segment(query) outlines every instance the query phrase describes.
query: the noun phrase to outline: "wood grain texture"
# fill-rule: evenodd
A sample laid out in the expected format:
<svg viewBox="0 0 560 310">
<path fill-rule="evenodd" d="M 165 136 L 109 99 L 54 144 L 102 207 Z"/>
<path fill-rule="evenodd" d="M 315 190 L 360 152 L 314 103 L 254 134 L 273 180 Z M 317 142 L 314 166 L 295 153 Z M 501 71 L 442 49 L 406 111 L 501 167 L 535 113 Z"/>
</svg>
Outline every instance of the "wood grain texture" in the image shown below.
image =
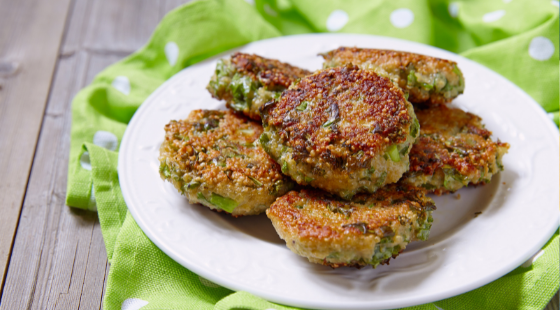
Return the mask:
<svg viewBox="0 0 560 310">
<path fill-rule="evenodd" d="M 27 190 L 0 305 L 0 309 L 101 309 L 109 269 L 99 223 L 95 213 L 70 208 L 64 205 L 69 147 L 70 117 L 70 103 L 75 94 L 86 85 L 104 68 L 138 49 L 147 41 L 161 18 L 170 11 L 187 0 L 73 0 L 62 45 L 46 111 L 40 110 L 38 120 L 24 119 L 25 124 L 38 130 L 42 125 L 39 143 L 32 139 L 26 142 L 36 151 L 28 185 L 26 174 L 23 186 L 14 183 L 0 185 L 0 195 L 6 191 L 21 192 L 12 206 L 19 213 L 24 190 Z M 37 82 L 27 75 L 27 64 L 19 53 L 36 43 L 13 38 L 25 34 L 29 18 L 38 18 L 33 14 L 48 14 L 50 20 L 57 8 L 44 9 L 44 4 L 37 4 L 30 0 L 18 1 L 0 0 L 0 60 L 8 59 L 20 62 L 22 66 L 15 75 L 5 76 L 0 63 L 0 85 L 4 87 L 0 92 L 0 133 L 17 134 L 14 128 L 3 126 L 5 119 L 23 115 L 32 106 L 13 100 L 15 90 L 32 84 L 17 84 L 16 78 L 30 83 Z M 0 140 L 0 174 L 6 163 L 3 158 L 16 150 L 15 146 L 5 148 L 5 142 Z M 36 30 L 33 39 L 41 36 L 53 40 L 45 26 L 41 31 Z M 546 310 L 558 310 L 557 294 L 555 305 L 552 301 Z M 0 219 L 0 231 L 3 237 L 5 219 L 3 215 Z M 18 46 L 8 47 L 4 42 L 17 42 Z M 36 87 L 29 92 L 39 97 Z M 25 109 L 13 107 L 18 104 L 25 104 Z M 46 81 L 40 80 L 49 86 L 51 75 Z M 48 2 L 52 7 L 59 0 Z M 0 248 L 0 269 L 3 264 Z M 47 92 L 42 99 L 47 102 Z"/>
<path fill-rule="evenodd" d="M 80 300 L 82 288 L 85 282 L 86 268 L 91 264 L 89 255 L 92 241 L 96 241 L 93 234 L 98 223 L 96 213 L 71 209 L 64 205 L 66 187 L 67 165 L 69 144 L 70 114 L 69 106 L 72 95 L 84 84 L 88 54 L 82 53 L 59 62 L 49 103 L 44 117 L 42 129 L 19 225 L 0 307 L 4 309 L 64 309 L 73 308 Z M 106 265 L 106 258 L 103 258 L 102 264 Z M 104 253 L 104 248 L 100 242 L 100 248 Z M 103 278 L 98 285 L 103 284 Z"/>
<path fill-rule="evenodd" d="M 544 310 L 557 310 L 559 309 L 560 301 L 560 296 L 559 292 L 557 292 L 545 308 Z"/>
<path fill-rule="evenodd" d="M 70 0 L 54 0 L 50 1 L 28 0 L 13 1 L 9 0 L 0 0 L 0 147 L 0 175 L 4 176 L 0 181 L 0 232 L 0 281 L 3 282 L 25 192 L 45 107 L 61 41 Z"/>
<path fill-rule="evenodd" d="M 178 5 L 180 1 L 151 1 L 75 0 L 72 4 L 53 82 L 45 114 L 41 109 L 42 128 L 28 184 L 0 305 L 0 309 L 100 309 L 109 268 L 99 224 L 96 213 L 69 208 L 63 204 L 65 200 L 71 118 L 70 108 L 72 99 L 79 90 L 91 82 L 94 76 L 107 66 L 121 59 L 145 44 L 159 21 L 167 11 Z M 41 118 L 34 122 L 38 130 L 41 126 Z"/>
</svg>

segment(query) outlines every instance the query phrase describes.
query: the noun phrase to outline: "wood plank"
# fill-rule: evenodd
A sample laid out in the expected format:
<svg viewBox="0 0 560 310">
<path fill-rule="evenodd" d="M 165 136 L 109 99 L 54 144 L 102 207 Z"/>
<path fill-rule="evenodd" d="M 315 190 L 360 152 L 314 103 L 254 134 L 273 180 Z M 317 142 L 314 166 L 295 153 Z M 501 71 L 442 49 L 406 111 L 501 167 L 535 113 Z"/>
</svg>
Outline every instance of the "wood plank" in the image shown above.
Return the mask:
<svg viewBox="0 0 560 310">
<path fill-rule="evenodd" d="M 13 1 L 9 0 L 0 0 L 0 82 L 0 171 L 0 175 L 7 176 L 0 180 L 0 214 L 0 281 L 3 283 L 24 196 L 46 103 L 67 16 L 71 0 L 54 0 L 50 1 L 28 0 Z"/>
<path fill-rule="evenodd" d="M 71 57 L 63 59 L 59 62 L 52 92 L 43 122 L 43 126 L 23 208 L 0 307 L 4 309 L 53 309 L 61 299 L 74 299 L 61 304 L 72 307 L 72 301 L 76 304 L 80 299 L 69 293 L 77 291 L 76 285 L 81 286 L 88 263 L 90 243 L 97 218 L 95 213 L 68 208 L 64 203 L 66 187 L 67 164 L 69 145 L 70 113 L 69 109 L 71 98 L 84 83 L 85 71 L 88 61 L 87 53 L 79 53 Z M 35 297 L 47 295 L 51 292 L 56 295 L 43 299 Z"/>
<path fill-rule="evenodd" d="M 186 0 L 171 0 L 156 2 L 128 0 L 75 0 L 69 20 L 57 70 L 43 125 L 14 248 L 5 290 L 0 303 L 0 309 L 101 309 L 109 268 L 98 222 L 94 213 L 69 208 L 64 205 L 70 122 L 70 102 L 77 91 L 90 82 L 101 69 L 127 55 L 142 46 L 148 39 L 155 25 L 163 15 Z M 143 18 L 152 28 L 142 26 Z M 5 94 L 0 90 L 0 103 Z M 559 310 L 557 306 L 546 310 Z M 0 115 L 4 112 L 0 104 Z"/>
<path fill-rule="evenodd" d="M 107 286 L 107 281 L 109 276 L 110 266 L 108 263 L 107 266 L 105 273 L 105 281 L 103 287 L 103 291 L 102 295 L 104 299 L 104 297 L 106 292 Z M 102 309 L 102 305 L 101 304 L 99 309 Z M 554 309 L 557 310 L 559 309 Z"/>
<path fill-rule="evenodd" d="M 560 301 L 560 297 L 559 292 L 557 292 L 545 308 L 544 310 L 557 310 L 559 309 Z"/>
<path fill-rule="evenodd" d="M 90 245 L 88 261 L 86 268 L 85 280 L 80 295 L 79 309 L 100 309 L 106 281 L 106 277 L 109 270 L 109 265 L 107 261 L 107 255 L 103 241 L 99 222 L 97 221 L 92 232 L 92 241 Z M 68 309 L 66 308 L 58 307 L 61 309 Z M 96 257 L 90 257 L 94 255 Z"/>
<path fill-rule="evenodd" d="M 91 11 L 91 14 L 101 19 L 90 19 L 87 28 L 85 32 L 83 46 L 89 50 L 101 51 L 124 52 L 128 54 L 133 52 L 144 45 L 151 35 L 161 18 L 161 2 L 150 0 L 128 0 L 124 1 L 104 0 L 94 1 Z"/>
<path fill-rule="evenodd" d="M 63 45 L 60 51 L 59 61 L 43 123 L 15 241 L 9 269 L 0 305 L 0 309 L 93 309 L 101 307 L 109 267 L 98 221 L 95 213 L 70 208 L 64 205 L 68 161 L 71 100 L 80 89 L 89 83 L 98 72 L 137 49 L 148 40 L 152 30 L 136 27 L 146 19 L 155 25 L 170 7 L 168 1 L 150 3 L 146 1 L 138 3 L 134 0 L 74 0 Z M 112 47 L 107 37 L 121 42 Z M 123 9 L 134 13 L 121 14 Z M 128 31 L 133 39 L 126 39 Z M 123 25 L 127 26 L 122 30 L 117 29 Z"/>
<path fill-rule="evenodd" d="M 70 127 L 71 123 L 70 106 L 73 96 L 107 65 L 116 61 L 114 56 L 98 56 L 109 59 L 103 61 L 95 60 L 85 50 L 60 59 L 51 95 L 43 123 L 41 135 L 17 234 L 0 309 L 92 309 L 101 307 L 103 289 L 107 268 L 107 258 L 96 213 L 70 208 L 64 204 L 65 200 Z"/>
<path fill-rule="evenodd" d="M 189 2 L 191 1 L 179 0 L 167 0 L 165 1 L 164 1 L 161 7 L 161 11 L 160 13 L 162 17 L 164 16 L 172 10 L 180 6 Z"/>
</svg>

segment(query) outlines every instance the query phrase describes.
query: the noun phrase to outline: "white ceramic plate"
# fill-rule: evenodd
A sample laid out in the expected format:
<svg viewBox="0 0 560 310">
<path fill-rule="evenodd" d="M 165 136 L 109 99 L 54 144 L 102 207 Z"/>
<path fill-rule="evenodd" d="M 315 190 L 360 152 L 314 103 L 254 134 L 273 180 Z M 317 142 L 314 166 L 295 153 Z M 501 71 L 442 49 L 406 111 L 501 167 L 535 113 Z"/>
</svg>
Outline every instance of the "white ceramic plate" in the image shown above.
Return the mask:
<svg viewBox="0 0 560 310">
<path fill-rule="evenodd" d="M 149 238 L 163 251 L 179 263 L 203 277 L 233 290 L 243 290 L 277 303 L 308 308 L 339 309 L 378 309 L 402 307 L 436 301 L 469 291 L 499 278 L 520 265 L 538 251 L 559 226 L 559 132 L 537 103 L 515 85 L 489 69 L 455 54 L 421 44 L 376 36 L 331 34 L 283 37 L 252 43 L 236 50 L 278 59 L 312 70 L 320 68 L 323 60 L 317 54 L 342 46 L 369 47 L 409 51 L 455 60 L 464 73 L 467 87 L 465 93 L 454 101 L 454 105 L 481 116 L 494 137 L 511 144 L 510 152 L 504 158 L 505 171 L 493 178 L 491 183 L 483 187 L 462 189 L 455 194 L 434 198 L 438 209 L 434 213 L 434 223 L 429 241 L 413 243 L 389 266 L 360 269 L 341 268 L 336 270 L 313 264 L 289 251 L 265 215 L 235 219 L 189 203 L 168 183 L 161 180 L 158 173 L 158 152 L 164 136 L 164 125 L 172 119 L 184 119 L 192 109 L 225 109 L 224 104 L 211 98 L 205 87 L 214 71 L 216 60 L 235 51 L 221 55 L 185 69 L 158 88 L 137 111 L 126 130 L 119 153 L 119 178 L 125 200 L 133 217 Z M 483 212 L 475 219 L 474 212 Z"/>
</svg>

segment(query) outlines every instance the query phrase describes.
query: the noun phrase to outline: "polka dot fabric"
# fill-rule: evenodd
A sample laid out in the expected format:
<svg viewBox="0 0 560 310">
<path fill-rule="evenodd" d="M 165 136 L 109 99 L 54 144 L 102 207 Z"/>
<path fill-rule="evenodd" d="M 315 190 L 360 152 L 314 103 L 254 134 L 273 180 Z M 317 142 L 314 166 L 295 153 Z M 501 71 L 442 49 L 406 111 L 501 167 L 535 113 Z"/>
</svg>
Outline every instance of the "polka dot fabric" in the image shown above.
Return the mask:
<svg viewBox="0 0 560 310">
<path fill-rule="evenodd" d="M 150 303 L 148 302 L 140 299 L 134 298 L 129 298 L 124 301 L 121 306 L 121 310 L 138 310 Z"/>
<path fill-rule="evenodd" d="M 256 9 L 266 6 L 273 8 L 277 14 L 273 19 L 263 11 L 261 15 L 283 34 L 287 35 L 305 32 L 333 32 L 362 33 L 394 37 L 433 45 L 456 53 L 460 53 L 491 68 L 514 82 L 528 93 L 557 119 L 559 102 L 558 87 L 559 83 L 558 48 L 558 2 L 547 0 L 524 1 L 484 0 L 459 1 L 453 0 L 400 0 L 341 2 L 333 0 L 321 1 L 321 6 L 312 0 L 286 1 L 256 0 Z"/>
<path fill-rule="evenodd" d="M 404 28 L 408 27 L 413 23 L 414 19 L 414 14 L 410 9 L 406 8 L 400 8 L 402 9 L 397 9 L 392 12 L 390 16 L 390 20 L 392 25 L 397 28 Z"/>
<path fill-rule="evenodd" d="M 349 19 L 348 15 L 345 11 L 341 10 L 336 10 L 331 13 L 327 19 L 326 23 L 326 27 L 328 31 L 335 32 L 333 31 L 338 31 L 341 29 L 345 26 Z"/>
<path fill-rule="evenodd" d="M 234 292 L 214 284 L 207 280 L 202 281 L 199 276 L 184 268 L 167 256 L 148 239 L 134 221 L 131 215 L 127 213 L 121 229 L 121 234 L 118 238 L 108 281 L 106 295 L 104 301 L 104 309 L 124 309 L 124 302 L 132 298 L 141 300 L 147 303 L 141 308 L 130 308 L 133 309 L 190 309 L 211 310 L 221 300 Z"/>
<path fill-rule="evenodd" d="M 170 66 L 175 66 L 175 63 L 176 65 L 180 50 L 176 42 L 171 41 L 166 44 L 164 49 L 167 60 Z"/>
<path fill-rule="evenodd" d="M 347 2 L 323 0 L 320 5 L 311 0 L 285 1 L 263 0 L 203 0 L 193 2 L 172 12 L 164 18 L 145 47 L 99 74 L 90 85 L 78 93 L 73 102 L 67 202 L 69 206 L 97 211 L 111 268 L 104 300 L 104 309 L 217 309 L 284 310 L 293 308 L 272 303 L 244 292 L 232 292 L 180 266 L 158 249 L 142 232 L 128 212 L 121 193 L 117 174 L 118 148 L 127 124 L 140 104 L 167 79 L 187 66 L 235 47 L 254 41 L 283 35 L 316 32 L 341 32 L 380 35 L 421 42 L 459 53 L 498 72 L 523 89 L 542 105 L 552 119 L 558 122 L 559 94 L 559 42 L 558 1 L 484 0 L 459 1 L 439 0 L 390 0 Z M 558 232 L 546 246 L 518 268 L 502 278 L 468 293 L 448 299 L 405 309 L 542 309 L 559 287 Z"/>
<path fill-rule="evenodd" d="M 555 51 L 555 47 L 551 40 L 545 37 L 539 36 L 532 39 L 529 45 L 528 53 L 533 59 L 541 61 L 545 61 L 549 59 L 554 55 Z"/>
</svg>

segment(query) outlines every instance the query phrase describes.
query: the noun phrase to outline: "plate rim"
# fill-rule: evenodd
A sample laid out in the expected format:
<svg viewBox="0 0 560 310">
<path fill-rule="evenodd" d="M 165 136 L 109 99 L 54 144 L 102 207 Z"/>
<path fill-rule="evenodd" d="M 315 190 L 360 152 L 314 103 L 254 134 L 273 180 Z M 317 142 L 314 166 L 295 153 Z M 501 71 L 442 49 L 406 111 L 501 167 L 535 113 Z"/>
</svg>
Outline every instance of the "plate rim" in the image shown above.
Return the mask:
<svg viewBox="0 0 560 310">
<path fill-rule="evenodd" d="M 138 214 L 135 208 L 129 208 L 129 205 L 133 205 L 132 198 L 128 196 L 127 184 L 123 184 L 123 178 L 119 177 L 119 181 L 127 208 L 138 225 L 147 237 L 163 252 L 184 267 L 199 275 L 233 291 L 245 291 L 272 302 L 299 307 L 308 308 L 337 309 L 343 308 L 348 309 L 368 309 L 372 307 L 395 308 L 394 304 L 387 301 L 375 304 L 370 301 L 363 301 L 322 304 L 311 302 L 298 298 L 284 297 L 280 298 L 273 294 L 256 290 L 243 284 L 238 284 L 223 278 L 216 277 L 202 268 L 192 263 L 167 246 L 150 228 L 149 224 Z M 542 107 L 529 95 L 517 85 L 493 70 L 463 56 L 440 48 L 417 42 L 384 36 L 361 34 L 341 34 L 320 33 L 316 34 L 303 34 L 277 37 L 252 42 L 210 57 L 198 63 L 185 68 L 178 72 L 163 83 L 144 100 L 128 123 L 119 147 L 118 166 L 118 175 L 125 175 L 125 152 L 121 152 L 120 147 L 126 144 L 131 133 L 131 126 L 146 107 L 145 103 L 150 101 L 164 91 L 165 85 L 178 76 L 185 70 L 204 64 L 211 60 L 233 52 L 251 44 L 290 39 L 296 37 L 310 37 L 321 36 L 366 37 L 370 39 L 379 39 L 399 42 L 410 45 L 419 45 L 461 58 L 461 60 L 483 68 L 490 71 L 512 87 L 516 88 L 525 97 L 523 102 L 531 102 L 532 108 L 546 124 L 548 134 L 555 136 L 556 144 L 560 145 L 559 132 Z M 539 241 L 534 243 L 530 250 L 526 250 L 524 255 L 473 283 L 457 288 L 418 297 L 411 300 L 405 298 L 397 307 L 405 307 L 424 304 L 452 297 L 472 291 L 502 277 L 515 269 L 532 256 L 548 242 L 550 238 L 558 229 L 558 225 L 546 227 L 546 238 L 542 237 Z"/>
</svg>

